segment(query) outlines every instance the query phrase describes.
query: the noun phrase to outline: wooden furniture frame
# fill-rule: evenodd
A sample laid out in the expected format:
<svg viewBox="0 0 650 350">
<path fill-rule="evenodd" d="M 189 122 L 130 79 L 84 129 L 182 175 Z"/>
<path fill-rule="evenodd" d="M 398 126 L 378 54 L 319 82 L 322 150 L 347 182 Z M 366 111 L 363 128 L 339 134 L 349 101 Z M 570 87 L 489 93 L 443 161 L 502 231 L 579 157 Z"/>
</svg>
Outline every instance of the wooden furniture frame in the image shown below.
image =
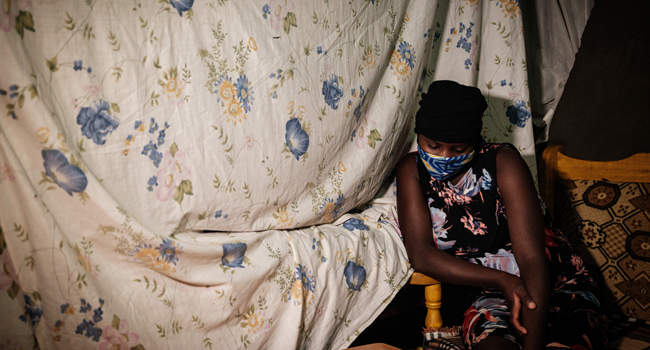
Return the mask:
<svg viewBox="0 0 650 350">
<path fill-rule="evenodd" d="M 442 294 L 441 293 L 441 283 L 436 280 L 418 272 L 414 272 L 409 283 L 413 285 L 425 285 L 425 304 L 427 308 L 427 315 L 425 321 L 425 327 L 430 328 L 442 328 L 442 320 L 440 312 Z"/>
<path fill-rule="evenodd" d="M 563 145 L 551 145 L 546 148 L 542 155 L 542 161 L 539 167 L 539 178 L 540 194 L 550 214 L 554 215 L 555 206 L 554 197 L 556 182 L 559 179 L 586 180 L 618 182 L 650 182 L 650 153 L 638 153 L 622 160 L 614 161 L 586 161 L 566 156 L 562 153 Z"/>
</svg>

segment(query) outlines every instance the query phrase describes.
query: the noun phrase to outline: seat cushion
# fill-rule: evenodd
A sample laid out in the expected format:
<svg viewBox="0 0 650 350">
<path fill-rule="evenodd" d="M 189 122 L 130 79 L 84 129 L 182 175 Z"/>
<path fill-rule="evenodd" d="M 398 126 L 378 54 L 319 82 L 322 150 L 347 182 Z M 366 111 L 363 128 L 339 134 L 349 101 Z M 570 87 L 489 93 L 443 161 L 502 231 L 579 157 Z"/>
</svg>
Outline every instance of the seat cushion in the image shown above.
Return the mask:
<svg viewBox="0 0 650 350">
<path fill-rule="evenodd" d="M 585 261 L 596 268 L 589 270 L 601 283 L 611 311 L 633 317 L 650 320 L 650 183 L 637 183 L 582 180 L 564 180 L 559 183 L 561 187 L 556 192 L 556 221 Z"/>
</svg>

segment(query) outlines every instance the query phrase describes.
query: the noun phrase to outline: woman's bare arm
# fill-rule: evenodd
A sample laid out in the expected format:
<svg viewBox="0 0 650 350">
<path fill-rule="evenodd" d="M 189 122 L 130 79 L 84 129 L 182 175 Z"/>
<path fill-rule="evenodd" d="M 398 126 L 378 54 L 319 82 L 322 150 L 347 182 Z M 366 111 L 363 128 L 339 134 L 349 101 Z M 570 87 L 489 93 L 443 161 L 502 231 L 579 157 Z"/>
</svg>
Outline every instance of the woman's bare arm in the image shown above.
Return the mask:
<svg viewBox="0 0 650 350">
<path fill-rule="evenodd" d="M 550 285 L 548 267 L 544 252 L 544 219 L 533 180 L 528 167 L 517 151 L 504 147 L 497 152 L 497 182 L 502 196 L 507 217 L 514 255 L 520 270 L 521 277 L 532 297 L 536 302 L 538 307 L 532 311 L 524 307 L 521 314 L 523 326 L 530 332 L 523 338 L 523 349 L 539 349 L 544 347 L 547 314 L 549 309 Z"/>
</svg>

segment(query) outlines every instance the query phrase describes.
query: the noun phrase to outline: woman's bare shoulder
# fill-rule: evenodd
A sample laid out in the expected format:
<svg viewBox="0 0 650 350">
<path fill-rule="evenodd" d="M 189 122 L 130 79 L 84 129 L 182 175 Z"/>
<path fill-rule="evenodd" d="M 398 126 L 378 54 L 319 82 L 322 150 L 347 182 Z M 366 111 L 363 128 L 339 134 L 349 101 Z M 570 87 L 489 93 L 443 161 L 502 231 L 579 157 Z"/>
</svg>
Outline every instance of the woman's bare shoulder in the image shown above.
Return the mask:
<svg viewBox="0 0 650 350">
<path fill-rule="evenodd" d="M 500 147 L 497 152 L 496 160 L 497 172 L 498 175 L 510 178 L 512 176 L 522 176 L 527 177 L 531 176 L 529 169 L 525 161 L 518 151 L 509 147 Z"/>
<path fill-rule="evenodd" d="M 406 177 L 415 178 L 416 180 L 419 178 L 417 168 L 417 153 L 412 152 L 403 156 L 398 163 L 396 167 L 397 176 L 403 179 Z"/>
</svg>

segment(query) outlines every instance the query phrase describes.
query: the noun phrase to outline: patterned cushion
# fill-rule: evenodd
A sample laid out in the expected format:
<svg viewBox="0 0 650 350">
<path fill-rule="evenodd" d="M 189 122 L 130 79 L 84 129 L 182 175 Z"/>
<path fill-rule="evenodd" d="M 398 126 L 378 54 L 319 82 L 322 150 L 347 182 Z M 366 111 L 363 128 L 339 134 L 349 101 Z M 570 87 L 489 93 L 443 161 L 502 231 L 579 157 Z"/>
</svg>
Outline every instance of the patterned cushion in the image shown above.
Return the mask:
<svg viewBox="0 0 650 350">
<path fill-rule="evenodd" d="M 596 266 L 602 274 L 604 293 L 609 303 L 611 311 L 623 314 L 627 316 L 650 320 L 650 183 L 624 183 L 582 180 L 564 180 L 562 190 L 556 191 L 556 220 L 565 234 L 583 257 L 586 263 Z"/>
</svg>

